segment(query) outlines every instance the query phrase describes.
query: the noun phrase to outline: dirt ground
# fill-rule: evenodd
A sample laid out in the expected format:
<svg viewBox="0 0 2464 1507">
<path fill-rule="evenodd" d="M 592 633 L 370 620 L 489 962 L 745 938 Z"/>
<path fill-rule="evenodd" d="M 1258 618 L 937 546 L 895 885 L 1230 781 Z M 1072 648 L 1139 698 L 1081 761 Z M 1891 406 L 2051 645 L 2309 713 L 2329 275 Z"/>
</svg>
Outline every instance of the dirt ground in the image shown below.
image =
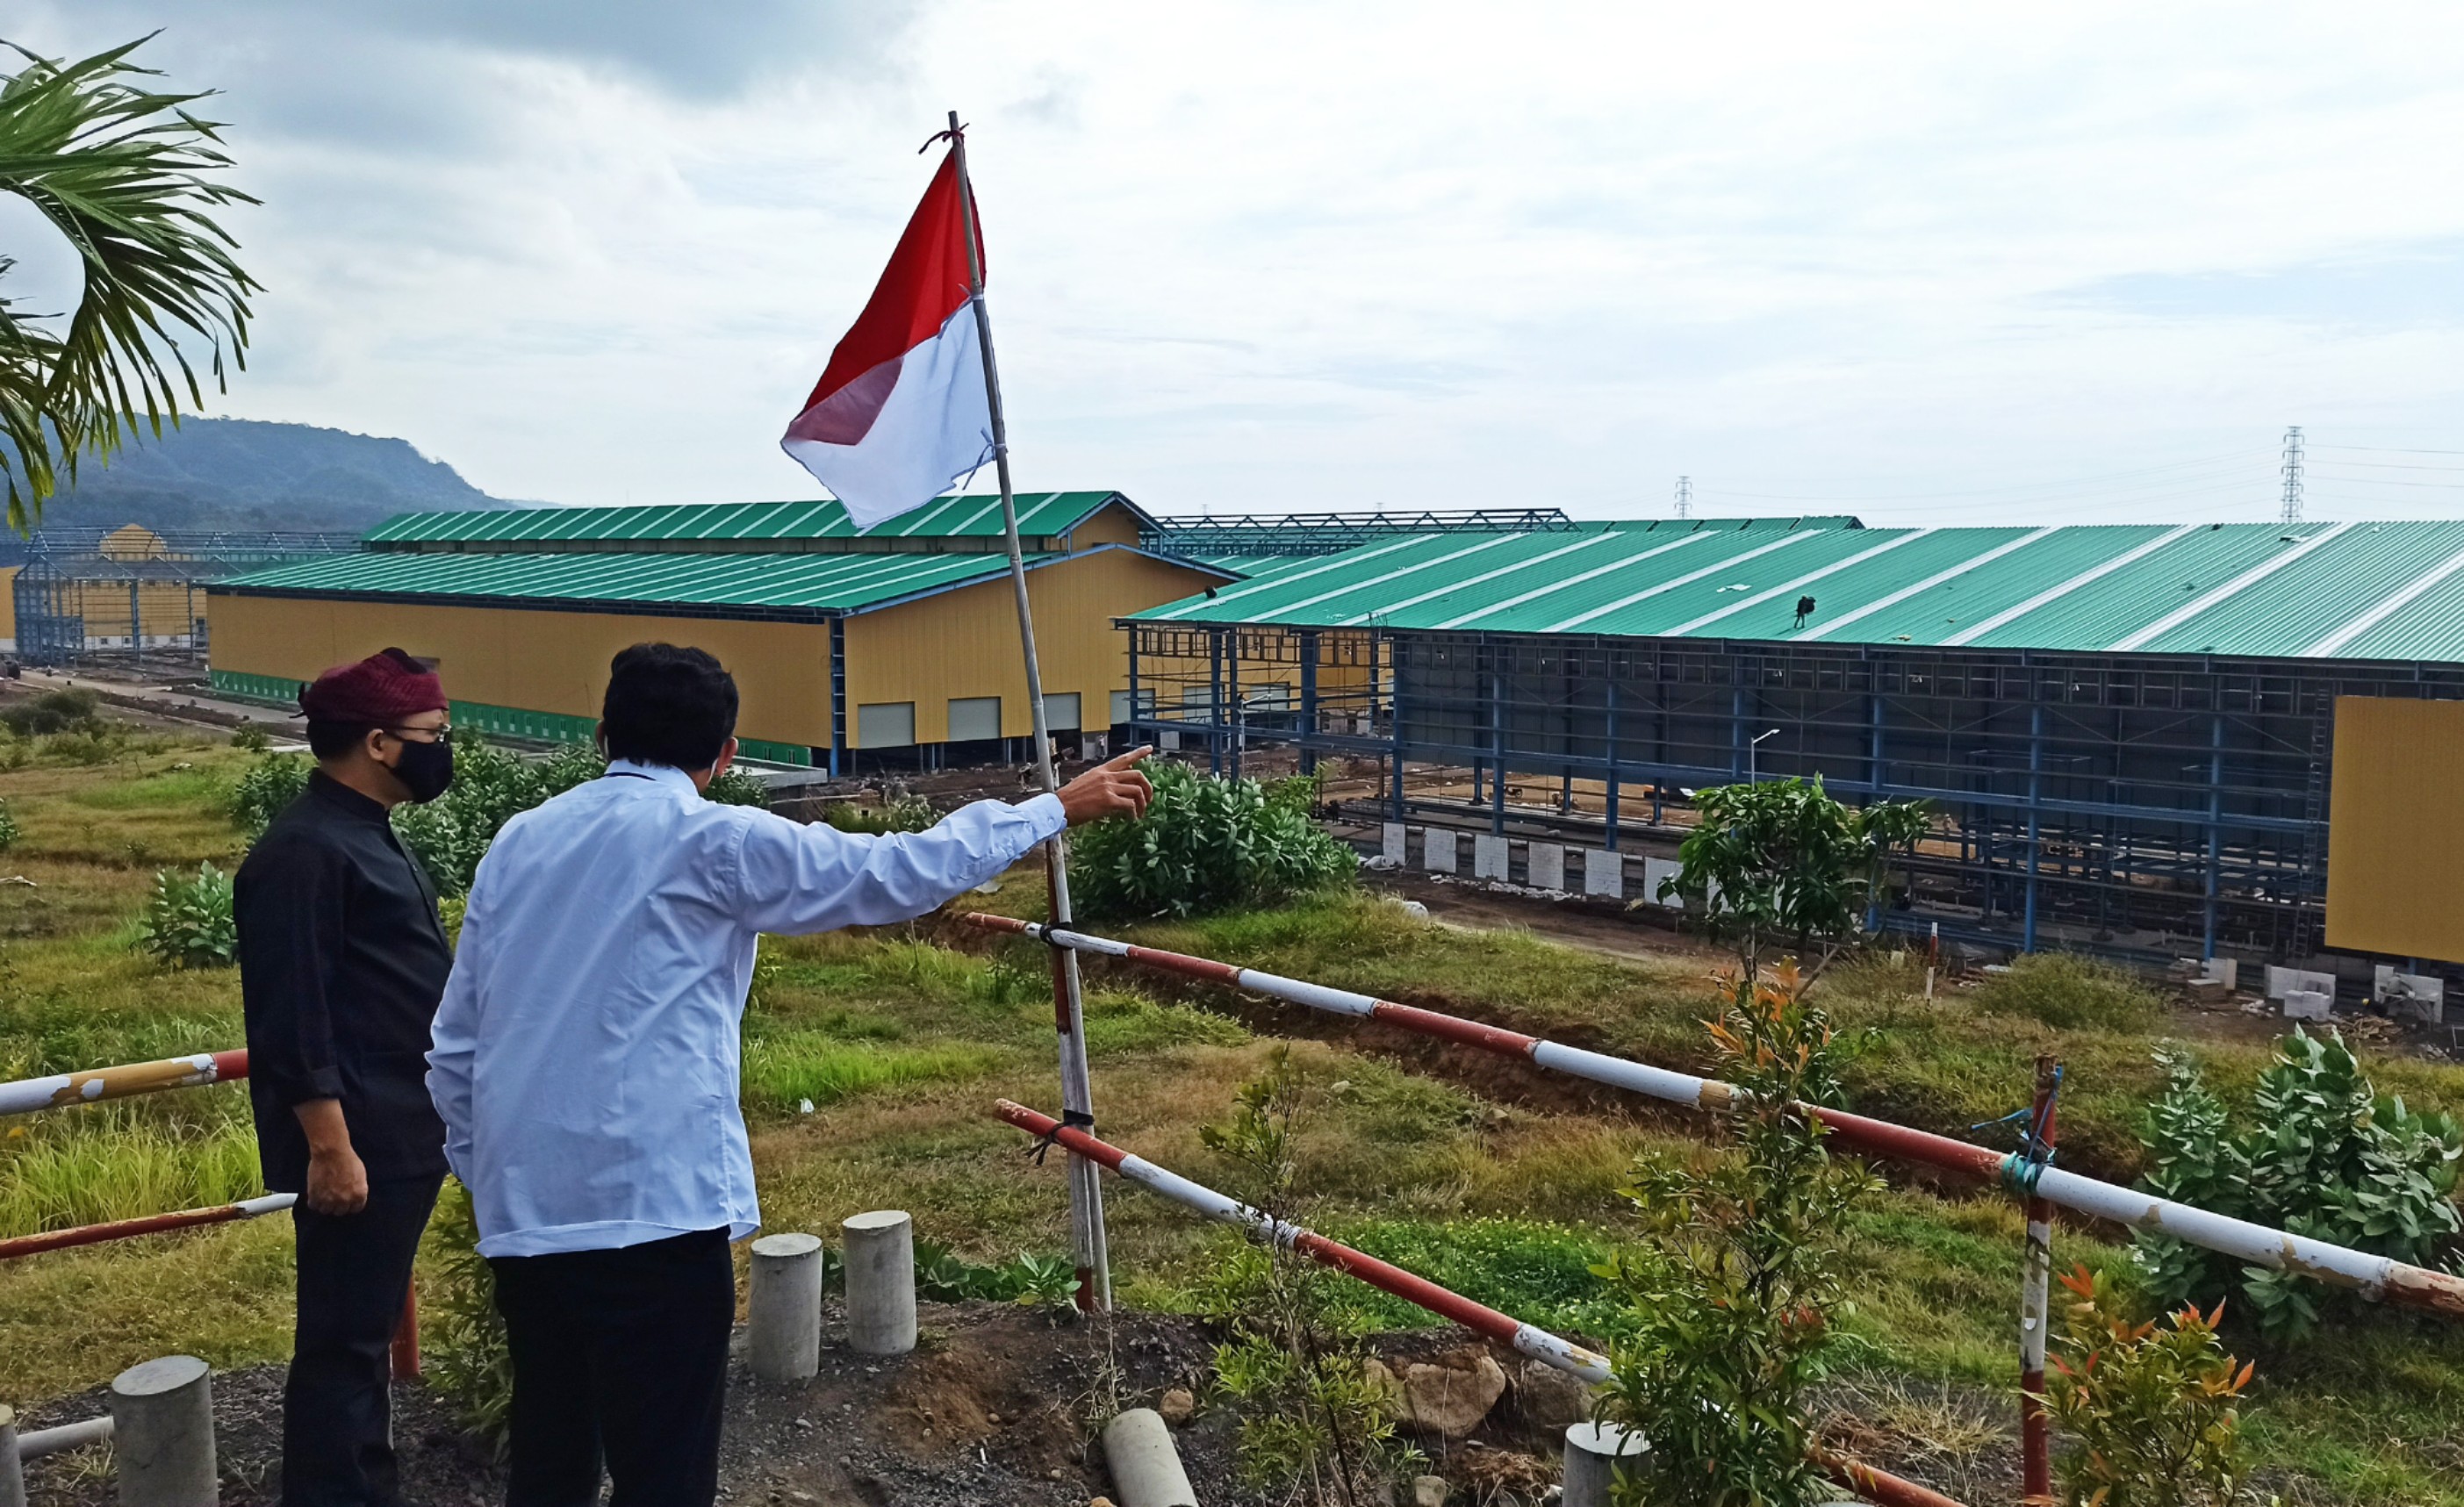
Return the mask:
<svg viewBox="0 0 2464 1507">
<path fill-rule="evenodd" d="M 820 1374 L 800 1387 L 759 1384 L 737 1360 L 731 1369 L 721 1462 L 721 1501 L 825 1507 L 1079 1507 L 1112 1489 L 1089 1420 L 1116 1407 L 1153 1405 L 1168 1387 L 1188 1387 L 1203 1400 L 1213 1341 L 1195 1320 L 1124 1313 L 1109 1323 L 1049 1321 L 1008 1304 L 922 1305 L 920 1347 L 908 1357 L 866 1358 L 825 1340 Z M 503 1498 L 504 1472 L 486 1445 L 460 1428 L 435 1394 L 412 1383 L 395 1388 L 395 1424 L 406 1500 L 426 1507 L 486 1507 Z M 213 1377 L 222 1499 L 230 1507 L 254 1507 L 279 1500 L 282 1367 L 264 1365 Z M 1467 1478 L 1548 1479 L 1543 1433 L 1521 1415 L 1510 1393 L 1473 1441 L 1423 1441 L 1437 1464 Z M 1185 1468 L 1212 1503 L 1248 1507 L 1266 1501 L 1237 1487 L 1237 1417 L 1205 1403 L 1175 1434 Z M 33 1462 L 27 1474 L 31 1507 L 103 1507 L 115 1499 L 105 1448 Z M 97 1414 L 106 1406 L 100 1389 L 28 1409 L 20 1425 L 33 1429 Z M 1389 1354 L 1419 1356 L 1468 1343 L 1460 1330 L 1396 1336 Z"/>
<path fill-rule="evenodd" d="M 1153 1406 L 1168 1387 L 1190 1387 L 1200 1400 L 1196 1415 L 1174 1431 L 1183 1464 L 1210 1507 L 1265 1507 L 1270 1499 L 1238 1484 L 1238 1416 L 1206 1395 L 1212 1338 L 1198 1320 L 1125 1312 L 1108 1323 L 1050 1320 L 1007 1304 L 920 1305 L 920 1346 L 907 1357 L 866 1358 L 825 1338 L 819 1375 L 799 1387 L 757 1383 L 738 1359 L 731 1367 L 720 1471 L 720 1501 L 762 1507 L 1080 1507 L 1113 1490 L 1089 1420 L 1119 1407 Z M 2006 1410 L 1995 1397 L 1934 1388 L 1939 1397 L 1841 1383 L 1826 1387 L 1827 1435 L 1873 1463 L 1992 1498 L 2010 1471 L 2008 1440 L 1988 1420 Z M 1496 1507 L 1539 1500 L 1554 1478 L 1560 1428 L 1527 1413 L 1519 1388 L 1509 1390 L 1469 1440 L 1416 1440 L 1464 1502 Z M 437 1395 L 415 1383 L 396 1386 L 394 1421 L 405 1501 L 423 1507 L 492 1507 L 503 1498 L 505 1472 L 486 1444 L 459 1427 Z M 259 1365 L 213 1376 L 221 1499 L 228 1507 L 268 1507 L 280 1499 L 282 1366 Z M 30 1507 L 107 1507 L 116 1500 L 106 1446 L 33 1462 L 26 1470 Z M 1459 1329 L 1389 1336 L 1378 1349 L 1396 1365 L 1478 1343 Z M 20 1428 L 44 1428 L 106 1410 L 101 1388 L 23 1410 Z M 1945 1453 L 1943 1419 L 1973 1419 L 1988 1436 L 1975 1449 Z M 1491 1349 L 1510 1377 L 1522 1359 Z M 834 1302 L 825 1315 L 825 1334 L 838 1319 Z"/>
</svg>

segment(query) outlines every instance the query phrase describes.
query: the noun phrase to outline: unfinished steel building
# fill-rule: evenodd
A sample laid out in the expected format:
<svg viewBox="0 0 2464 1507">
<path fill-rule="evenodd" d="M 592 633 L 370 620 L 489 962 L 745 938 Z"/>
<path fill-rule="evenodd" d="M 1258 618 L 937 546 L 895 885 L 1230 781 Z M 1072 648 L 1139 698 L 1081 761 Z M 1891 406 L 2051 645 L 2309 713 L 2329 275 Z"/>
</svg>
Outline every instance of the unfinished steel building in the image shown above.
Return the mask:
<svg viewBox="0 0 2464 1507">
<path fill-rule="evenodd" d="M 204 586 L 209 582 L 253 568 L 355 549 L 357 536 L 345 534 L 254 532 L 157 533 L 131 523 L 117 529 L 45 527 L 12 547 L 12 558 L 0 558 L 0 577 L 5 577 L 12 652 L 28 663 L 50 666 L 73 666 L 99 659 L 142 663 L 150 656 L 193 666 L 209 649 Z"/>
<path fill-rule="evenodd" d="M 1245 582 L 1126 620 L 1140 727 L 1223 768 L 1266 741 L 1296 745 L 1305 768 L 1329 755 L 1375 762 L 1379 795 L 1355 813 L 1667 855 L 1683 833 L 1693 790 L 1754 777 L 1818 776 L 1843 799 L 1922 798 L 1936 817 L 1882 922 L 2019 951 L 2053 944 L 2125 955 L 2308 959 L 2327 946 L 2402 957 L 2464 960 L 2464 908 L 2419 900 L 2457 892 L 2429 851 L 2458 800 L 2448 754 L 2464 736 L 2464 525 L 2437 523 L 1867 529 L 1845 517 L 1433 529 L 1304 558 L 1289 549 Z M 2359 712 L 2398 702 L 2430 720 L 2375 725 Z M 2328 904 L 2332 824 L 2339 901 Z"/>
</svg>

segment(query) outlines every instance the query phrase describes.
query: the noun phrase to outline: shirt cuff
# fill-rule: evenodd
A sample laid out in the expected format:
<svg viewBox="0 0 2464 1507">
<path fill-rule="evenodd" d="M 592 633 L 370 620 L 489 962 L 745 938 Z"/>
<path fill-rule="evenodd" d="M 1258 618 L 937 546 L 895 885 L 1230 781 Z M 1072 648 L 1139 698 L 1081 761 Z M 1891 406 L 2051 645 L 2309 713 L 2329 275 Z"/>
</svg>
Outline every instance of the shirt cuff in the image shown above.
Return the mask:
<svg viewBox="0 0 2464 1507">
<path fill-rule="evenodd" d="M 1036 834 L 1033 841 L 1040 842 L 1064 832 L 1068 827 L 1066 814 L 1057 794 L 1046 793 L 1018 804 L 1017 809 L 1028 817 Z"/>
</svg>

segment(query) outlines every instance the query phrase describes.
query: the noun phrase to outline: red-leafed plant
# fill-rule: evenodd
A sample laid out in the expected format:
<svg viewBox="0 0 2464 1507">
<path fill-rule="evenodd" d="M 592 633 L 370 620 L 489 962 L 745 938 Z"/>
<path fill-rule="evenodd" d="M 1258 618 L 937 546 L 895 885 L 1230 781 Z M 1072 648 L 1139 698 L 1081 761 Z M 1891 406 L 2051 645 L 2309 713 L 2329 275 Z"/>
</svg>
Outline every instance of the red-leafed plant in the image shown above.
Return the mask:
<svg viewBox="0 0 2464 1507">
<path fill-rule="evenodd" d="M 2059 1279 L 2071 1295 L 2045 1400 L 2050 1412 L 2075 1442 L 2062 1466 L 2063 1500 L 2072 1507 L 2234 1507 L 2256 1499 L 2250 1491 L 2239 1432 L 2241 1401 L 2255 1367 L 2226 1353 L 2216 1334 L 2225 1303 L 2205 1314 L 2189 1304 L 2162 1321 L 2135 1321 L 2123 1312 L 2106 1276 L 2080 1267 Z"/>
</svg>

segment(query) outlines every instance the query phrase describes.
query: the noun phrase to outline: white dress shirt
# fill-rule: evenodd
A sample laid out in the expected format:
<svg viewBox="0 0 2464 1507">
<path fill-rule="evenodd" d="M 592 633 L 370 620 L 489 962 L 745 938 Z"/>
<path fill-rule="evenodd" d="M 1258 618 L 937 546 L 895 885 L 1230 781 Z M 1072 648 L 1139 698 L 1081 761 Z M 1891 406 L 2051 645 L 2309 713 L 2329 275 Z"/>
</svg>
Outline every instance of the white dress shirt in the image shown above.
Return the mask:
<svg viewBox="0 0 2464 1507">
<path fill-rule="evenodd" d="M 482 1256 L 512 1256 L 621 1247 L 724 1225 L 739 1240 L 760 1222 L 739 1095 L 739 1031 L 759 933 L 802 934 L 914 918 L 996 875 L 1067 824 L 1057 797 L 968 805 L 927 832 L 870 838 L 705 799 L 681 770 L 617 761 L 600 777 L 510 819 L 477 867 L 450 979 L 434 1022 L 428 1086 L 447 1128 L 447 1160 L 473 1196 Z"/>
</svg>

